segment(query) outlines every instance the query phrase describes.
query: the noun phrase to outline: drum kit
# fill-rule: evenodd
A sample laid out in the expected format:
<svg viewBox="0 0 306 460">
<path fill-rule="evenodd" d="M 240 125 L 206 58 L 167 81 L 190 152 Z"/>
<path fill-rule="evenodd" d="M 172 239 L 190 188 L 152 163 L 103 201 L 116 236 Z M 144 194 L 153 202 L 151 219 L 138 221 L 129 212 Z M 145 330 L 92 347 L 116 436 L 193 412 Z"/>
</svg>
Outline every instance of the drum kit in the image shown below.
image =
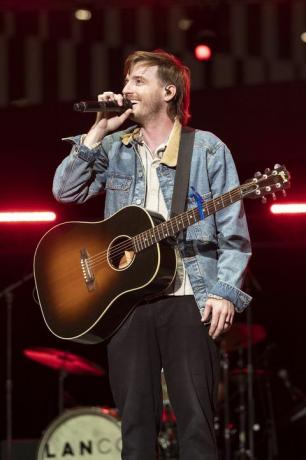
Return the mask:
<svg viewBox="0 0 306 460">
<path fill-rule="evenodd" d="M 116 460 L 121 458 L 121 441 L 120 418 L 116 409 L 99 407 L 78 407 L 67 410 L 64 406 L 64 384 L 66 376 L 70 374 L 95 376 L 102 377 L 106 373 L 100 366 L 76 354 L 52 348 L 33 348 L 24 350 L 24 355 L 28 358 L 48 367 L 58 371 L 58 404 L 59 415 L 47 428 L 40 441 L 36 460 L 57 459 L 71 457 L 78 459 L 90 458 L 95 459 Z M 243 363 L 242 354 L 247 347 L 250 337 L 252 346 L 266 339 L 266 332 L 263 326 L 256 324 L 251 325 L 251 338 L 248 332 L 247 325 L 243 323 L 235 323 L 227 334 L 223 335 L 219 341 L 221 357 L 221 380 L 218 393 L 218 408 L 215 420 L 215 431 L 219 449 L 220 459 L 224 460 L 233 459 L 246 459 L 251 457 L 247 455 L 248 423 L 248 380 L 251 371 L 253 379 L 266 380 L 268 373 L 267 369 L 251 369 Z M 171 405 L 163 372 L 161 372 L 161 382 L 163 398 L 163 408 L 161 422 L 161 428 L 158 440 L 160 460 L 175 460 L 179 458 L 177 433 L 175 415 Z M 230 369 L 229 354 L 236 352 L 241 359 L 237 367 Z M 256 424 L 251 428 L 256 432 Z"/>
<path fill-rule="evenodd" d="M 94 460 L 100 458 L 107 460 L 121 460 L 121 435 L 120 422 L 117 410 L 112 408 L 88 407 L 81 407 L 65 410 L 64 403 L 64 380 L 69 375 L 84 375 L 100 377 L 105 375 L 105 371 L 98 365 L 76 354 L 52 348 L 38 348 L 24 349 L 24 355 L 28 358 L 57 371 L 59 375 L 58 395 L 59 405 L 59 415 L 47 428 L 40 441 L 36 460 L 71 458 L 78 459 L 90 458 Z"/>
</svg>

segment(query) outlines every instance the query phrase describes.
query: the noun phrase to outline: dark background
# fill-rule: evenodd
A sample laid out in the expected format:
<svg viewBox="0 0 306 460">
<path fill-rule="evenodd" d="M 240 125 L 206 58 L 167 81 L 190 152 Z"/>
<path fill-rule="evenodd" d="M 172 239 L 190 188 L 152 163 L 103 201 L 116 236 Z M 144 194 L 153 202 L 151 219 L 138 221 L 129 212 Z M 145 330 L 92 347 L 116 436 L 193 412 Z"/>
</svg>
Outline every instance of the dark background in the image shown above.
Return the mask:
<svg viewBox="0 0 306 460">
<path fill-rule="evenodd" d="M 306 215 L 274 216 L 270 211 L 270 202 L 264 205 L 259 201 L 246 200 L 245 204 L 254 253 L 247 277 L 247 288 L 254 297 L 251 308 L 254 323 L 263 325 L 267 338 L 253 347 L 255 368 L 268 370 L 264 377 L 256 378 L 255 401 L 256 417 L 262 428 L 262 434 L 258 434 L 259 458 L 267 458 L 266 404 L 262 401 L 268 374 L 271 385 L 279 452 L 279 458 L 305 458 L 306 447 L 303 435 L 305 428 L 305 416 L 294 423 L 289 418 L 304 407 L 300 397 L 294 398 L 278 374 L 281 369 L 287 369 L 291 384 L 302 392 L 306 392 L 305 334 L 306 316 L 305 292 Z M 292 186 L 287 198 L 278 197 L 280 202 L 306 201 L 305 178 L 305 140 L 306 110 L 305 105 L 306 83 L 301 79 L 295 78 L 284 83 L 266 82 L 251 86 L 237 84 L 227 88 L 206 87 L 191 93 L 192 126 L 214 132 L 228 145 L 233 154 L 241 181 L 253 176 L 255 172 L 278 163 L 285 164 L 292 175 Z M 86 131 L 92 122 L 92 115 L 77 114 L 72 111 L 72 102 L 43 101 L 39 104 L 25 107 L 8 106 L 0 109 L 1 129 L 1 155 L 0 210 L 54 210 L 57 215 L 57 223 L 69 220 L 100 220 L 103 215 L 103 196 L 82 205 L 61 205 L 52 198 L 51 188 L 53 175 L 56 167 L 70 149 L 60 138 Z M 68 375 L 65 382 L 65 408 L 80 406 L 114 406 L 108 382 L 105 344 L 87 346 L 59 340 L 51 335 L 43 321 L 39 306 L 33 300 L 33 280 L 14 291 L 13 304 L 13 348 L 12 352 L 13 372 L 13 438 L 39 439 L 46 428 L 58 415 L 58 372 L 25 358 L 23 349 L 35 347 L 51 347 L 75 353 L 103 367 L 107 371 L 104 377 Z M 33 254 L 38 240 L 52 225 L 39 223 L 25 224 L 8 224 L 0 224 L 0 238 L 1 264 L 0 290 L 17 281 L 32 271 Z M 0 301 L 1 341 L 0 353 L 1 365 L 1 439 L 5 439 L 5 428 L 6 322 L 6 304 L 3 297 Z M 233 423 L 237 425 L 237 399 L 233 396 L 231 403 Z M 238 366 L 237 352 L 230 354 L 231 371 Z M 121 75 L 116 75 L 111 89 L 120 87 Z M 231 384 L 232 396 L 237 393 L 237 383 L 233 380 Z M 88 93 L 80 88 L 78 98 L 83 100 Z M 239 322 L 247 321 L 245 313 L 236 317 Z M 246 366 L 246 354 L 244 349 L 242 363 Z M 222 418 L 222 401 L 219 412 Z"/>
</svg>

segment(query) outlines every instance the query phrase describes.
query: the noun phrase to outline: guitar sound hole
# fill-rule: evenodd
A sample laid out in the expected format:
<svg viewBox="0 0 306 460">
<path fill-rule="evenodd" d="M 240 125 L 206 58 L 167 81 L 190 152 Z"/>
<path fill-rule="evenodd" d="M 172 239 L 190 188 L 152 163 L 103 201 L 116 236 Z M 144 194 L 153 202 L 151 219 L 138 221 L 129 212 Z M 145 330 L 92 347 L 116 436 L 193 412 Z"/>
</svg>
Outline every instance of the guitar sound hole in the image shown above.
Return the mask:
<svg viewBox="0 0 306 460">
<path fill-rule="evenodd" d="M 115 238 L 111 243 L 108 249 L 108 259 L 109 263 L 114 269 L 119 270 L 123 270 L 129 267 L 132 263 L 135 257 L 135 253 L 133 247 L 132 241 L 130 237 L 123 235 Z"/>
</svg>

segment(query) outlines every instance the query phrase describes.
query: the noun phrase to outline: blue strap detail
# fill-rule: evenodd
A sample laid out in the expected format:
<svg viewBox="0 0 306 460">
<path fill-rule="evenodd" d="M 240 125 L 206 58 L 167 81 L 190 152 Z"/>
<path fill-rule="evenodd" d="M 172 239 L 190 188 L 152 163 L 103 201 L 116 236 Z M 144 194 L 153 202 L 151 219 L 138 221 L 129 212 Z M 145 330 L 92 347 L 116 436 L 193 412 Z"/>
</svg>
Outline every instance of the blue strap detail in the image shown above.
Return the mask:
<svg viewBox="0 0 306 460">
<path fill-rule="evenodd" d="M 199 212 L 200 220 L 204 220 L 205 217 L 204 212 L 203 205 L 204 201 L 202 196 L 197 192 L 193 186 L 191 186 L 191 190 L 194 192 L 189 195 L 190 197 L 195 199 L 197 206 Z"/>
</svg>

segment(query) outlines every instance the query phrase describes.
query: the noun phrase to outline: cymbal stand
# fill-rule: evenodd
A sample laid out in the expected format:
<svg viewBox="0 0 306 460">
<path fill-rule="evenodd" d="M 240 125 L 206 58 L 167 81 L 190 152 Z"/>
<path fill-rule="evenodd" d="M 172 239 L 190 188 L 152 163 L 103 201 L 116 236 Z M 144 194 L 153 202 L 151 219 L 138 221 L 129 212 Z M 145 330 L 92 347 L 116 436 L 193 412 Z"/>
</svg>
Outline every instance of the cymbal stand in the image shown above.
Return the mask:
<svg viewBox="0 0 306 460">
<path fill-rule="evenodd" d="M 221 346 L 221 364 L 222 374 L 224 386 L 224 435 L 225 455 L 224 460 L 231 460 L 231 439 L 230 420 L 229 397 L 229 363 L 228 354 Z"/>
<path fill-rule="evenodd" d="M 267 460 L 274 460 L 278 458 L 278 449 L 276 431 L 274 412 L 272 397 L 270 377 L 267 377 L 265 384 L 266 394 L 267 398 L 268 412 L 268 418 L 267 422 L 268 432 L 268 455 Z"/>
<path fill-rule="evenodd" d="M 62 367 L 60 368 L 58 386 L 58 404 L 59 416 L 64 410 L 64 386 L 65 378 L 66 378 L 68 374 L 65 367 L 65 362 L 67 359 L 65 354 L 63 352 L 61 360 L 62 362 Z"/>
<path fill-rule="evenodd" d="M 6 460 L 12 460 L 12 390 L 13 386 L 12 377 L 12 319 L 13 297 L 13 291 L 18 288 L 22 285 L 29 280 L 33 278 L 33 273 L 30 273 L 17 282 L 14 283 L 6 287 L 0 294 L 0 298 L 4 297 L 6 302 L 7 310 L 7 336 L 6 343 L 7 347 L 6 372 Z"/>
<path fill-rule="evenodd" d="M 253 388 L 254 372 L 253 366 L 252 347 L 252 325 L 251 308 L 247 308 L 247 383 L 248 405 L 248 424 L 249 456 L 249 460 L 255 460 L 254 451 L 254 421 L 255 417 L 254 398 Z"/>
<path fill-rule="evenodd" d="M 239 407 L 238 405 L 239 419 L 239 449 L 235 452 L 234 459 L 237 460 L 243 460 L 249 458 L 249 454 L 247 450 L 246 443 L 246 436 L 247 432 L 246 421 L 247 421 L 246 416 L 246 381 L 244 376 L 242 372 L 238 376 L 239 380 L 238 381 Z M 238 365 L 239 369 L 243 370 L 243 349 L 239 347 L 238 352 L 239 356 Z"/>
<path fill-rule="evenodd" d="M 59 393 L 58 406 L 59 414 L 61 414 L 63 412 L 64 408 L 64 381 L 67 375 L 67 373 L 65 370 L 61 369 L 59 373 Z"/>
</svg>

